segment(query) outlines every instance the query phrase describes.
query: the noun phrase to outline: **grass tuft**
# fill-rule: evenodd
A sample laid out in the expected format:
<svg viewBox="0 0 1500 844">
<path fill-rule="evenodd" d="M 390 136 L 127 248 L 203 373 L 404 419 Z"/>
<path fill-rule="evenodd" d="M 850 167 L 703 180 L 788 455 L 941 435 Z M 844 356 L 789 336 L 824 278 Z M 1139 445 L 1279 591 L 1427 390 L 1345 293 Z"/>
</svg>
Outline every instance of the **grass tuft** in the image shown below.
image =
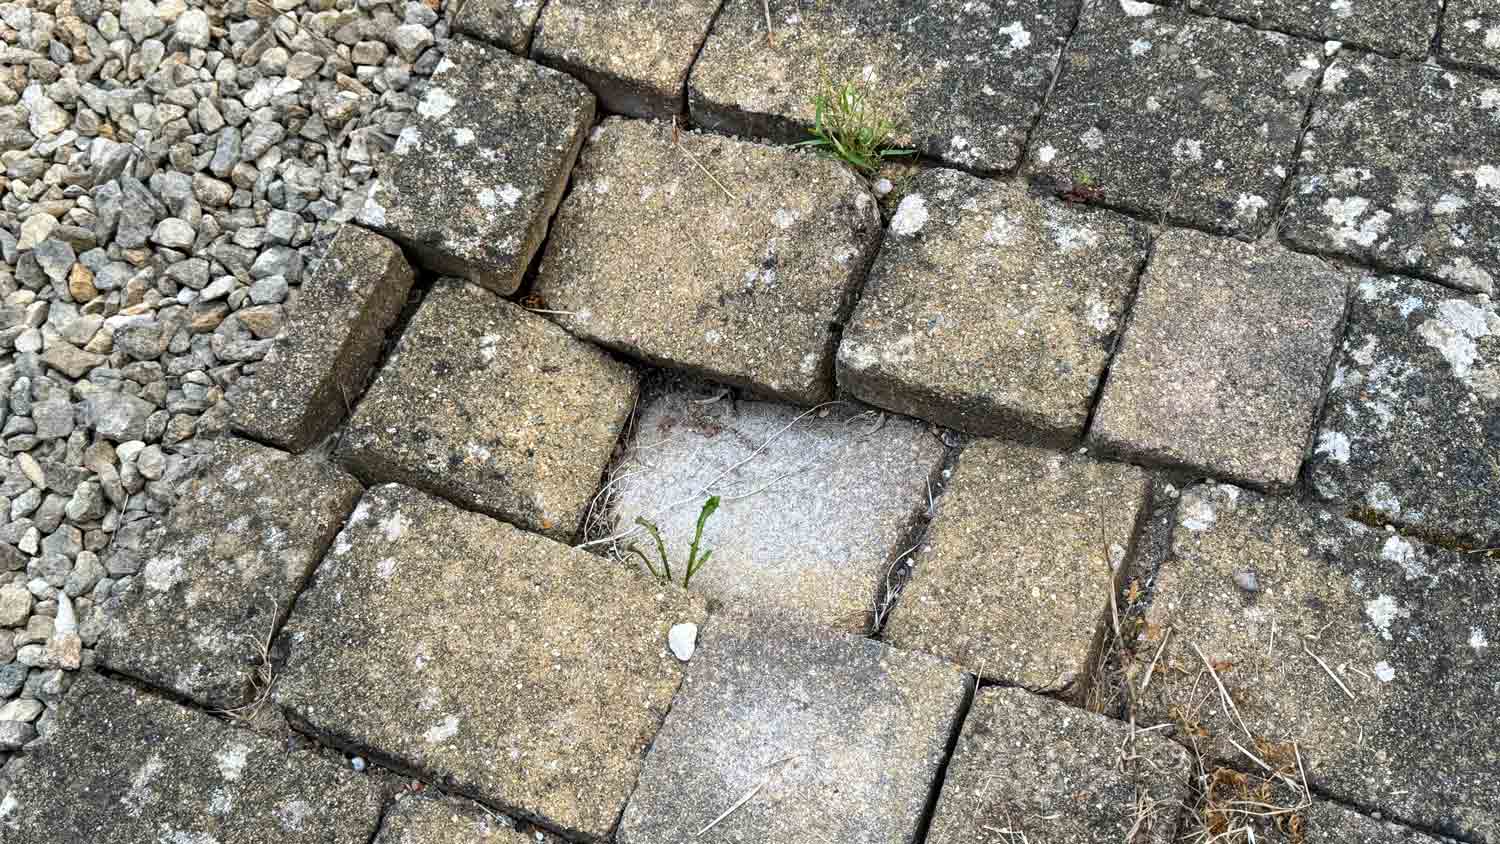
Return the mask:
<svg viewBox="0 0 1500 844">
<path fill-rule="evenodd" d="M 810 139 L 794 145 L 814 149 L 844 162 L 866 177 L 872 176 L 879 171 L 887 159 L 914 155 L 916 150 L 893 148 L 894 124 L 873 105 L 865 88 L 854 82 L 846 82 L 841 85 L 832 85 L 814 98 L 815 117 Z"/>
<path fill-rule="evenodd" d="M 683 588 L 688 588 L 692 577 L 710 560 L 713 551 L 700 552 L 702 534 L 707 521 L 719 508 L 720 498 L 715 495 L 708 498 L 700 510 L 693 539 L 691 543 L 681 583 Z M 673 578 L 669 557 L 658 526 L 644 516 L 636 518 L 636 523 L 650 534 L 654 542 L 660 566 L 654 565 L 650 558 L 633 544 L 625 547 L 623 552 L 633 554 L 641 560 L 652 575 L 664 582 L 671 583 Z"/>
</svg>

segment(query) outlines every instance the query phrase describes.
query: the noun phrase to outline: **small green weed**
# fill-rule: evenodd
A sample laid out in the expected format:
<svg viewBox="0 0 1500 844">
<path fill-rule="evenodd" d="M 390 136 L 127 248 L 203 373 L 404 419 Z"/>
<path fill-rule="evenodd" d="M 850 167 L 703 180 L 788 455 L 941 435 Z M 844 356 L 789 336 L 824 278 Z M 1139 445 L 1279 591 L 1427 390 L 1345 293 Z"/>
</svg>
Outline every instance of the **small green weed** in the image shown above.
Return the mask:
<svg viewBox="0 0 1500 844">
<path fill-rule="evenodd" d="M 719 496 L 711 496 L 706 500 L 698 516 L 694 537 L 690 546 L 681 585 L 687 589 L 691 579 L 709 560 L 713 551 L 705 551 L 699 556 L 702 534 L 706 523 L 720 505 Z M 664 541 L 657 524 L 643 517 L 638 517 L 635 523 L 648 531 L 654 540 L 660 564 L 659 568 L 641 551 L 633 543 L 623 550 L 640 558 L 652 575 L 665 582 L 673 582 L 672 572 Z"/>
<path fill-rule="evenodd" d="M 914 155 L 916 150 L 891 148 L 895 126 L 872 105 L 863 87 L 853 82 L 846 82 L 842 85 L 832 86 L 814 98 L 815 116 L 811 139 L 799 143 L 794 146 L 812 148 L 845 162 L 865 176 L 871 176 L 878 172 L 886 159 Z"/>
</svg>

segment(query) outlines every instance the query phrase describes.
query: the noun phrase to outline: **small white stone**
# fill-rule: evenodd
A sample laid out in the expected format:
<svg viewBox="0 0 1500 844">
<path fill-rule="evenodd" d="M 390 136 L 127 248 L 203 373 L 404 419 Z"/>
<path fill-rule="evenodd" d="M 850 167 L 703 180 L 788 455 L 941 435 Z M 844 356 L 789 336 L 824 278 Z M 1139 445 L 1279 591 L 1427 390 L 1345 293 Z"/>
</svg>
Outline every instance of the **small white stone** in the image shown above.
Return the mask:
<svg viewBox="0 0 1500 844">
<path fill-rule="evenodd" d="M 678 623 L 670 629 L 668 638 L 669 646 L 674 655 L 681 661 L 686 662 L 692 658 L 696 649 L 696 640 L 698 632 L 698 626 L 694 623 Z"/>
</svg>

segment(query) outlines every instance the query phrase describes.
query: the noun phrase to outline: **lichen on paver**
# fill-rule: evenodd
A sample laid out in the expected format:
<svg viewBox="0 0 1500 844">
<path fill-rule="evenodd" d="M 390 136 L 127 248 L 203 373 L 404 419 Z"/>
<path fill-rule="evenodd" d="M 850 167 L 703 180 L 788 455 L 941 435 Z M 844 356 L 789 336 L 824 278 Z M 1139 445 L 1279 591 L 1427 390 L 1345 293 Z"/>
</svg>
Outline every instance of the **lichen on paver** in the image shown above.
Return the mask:
<svg viewBox="0 0 1500 844">
<path fill-rule="evenodd" d="M 1251 23 L 1258 27 L 1316 39 L 1334 39 L 1349 45 L 1421 61 L 1427 57 L 1443 8 L 1442 0 L 1326 0 L 1322 2 L 1304 2 L 1300 0 L 1189 0 L 1190 7 L 1197 12 Z"/>
<path fill-rule="evenodd" d="M 1496 73 L 1500 73 L 1500 3 L 1495 0 L 1447 0 L 1440 43 L 1441 54 L 1452 61 Z"/>
<path fill-rule="evenodd" d="M 534 29 L 546 0 L 465 0 L 453 18 L 453 27 L 456 32 L 491 43 L 524 56 L 529 50 Z"/>
</svg>

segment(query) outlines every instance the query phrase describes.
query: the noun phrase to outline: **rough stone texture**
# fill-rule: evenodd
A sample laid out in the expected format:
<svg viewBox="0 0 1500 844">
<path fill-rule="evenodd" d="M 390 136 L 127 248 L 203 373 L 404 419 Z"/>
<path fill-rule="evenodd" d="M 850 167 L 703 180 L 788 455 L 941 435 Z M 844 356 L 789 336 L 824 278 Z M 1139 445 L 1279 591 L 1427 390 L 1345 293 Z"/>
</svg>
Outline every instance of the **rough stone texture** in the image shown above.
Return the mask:
<svg viewBox="0 0 1500 844">
<path fill-rule="evenodd" d="M 103 665 L 219 709 L 233 708 L 245 703 L 268 637 L 285 618 L 293 600 L 361 495 L 358 481 L 319 458 L 297 457 L 245 441 L 227 438 L 175 506 L 154 553 L 146 559 L 129 592 L 114 607 L 97 650 Z"/>
<path fill-rule="evenodd" d="M 958 662 L 971 671 L 1033 689 L 1082 693 L 1110 604 L 1148 503 L 1150 482 L 1145 472 L 1135 467 L 983 439 L 965 448 L 930 529 L 912 579 L 896 604 L 886 628 L 886 640 L 899 647 L 925 651 Z"/>
<path fill-rule="evenodd" d="M 1441 43 L 1441 53 L 1452 61 L 1486 70 L 1492 73 L 1500 72 L 1500 4 L 1493 0 L 1447 0 Z"/>
<path fill-rule="evenodd" d="M 1061 44 L 1060 5 L 1052 0 L 1003 0 L 982 4 L 951 0 L 937 0 L 915 7 L 901 0 L 817 0 L 773 9 L 773 34 L 767 43 L 763 0 L 726 0 L 688 81 L 689 106 L 694 123 L 718 131 L 769 138 L 782 143 L 806 140 L 815 115 L 814 99 L 830 87 L 849 82 L 863 83 L 868 103 L 896 125 L 896 142 L 951 165 L 978 171 L 1010 170 L 1019 162 L 1026 134 L 1040 108 Z"/>
<path fill-rule="evenodd" d="M 437 796 L 410 796 L 399 800 L 384 816 L 379 833 L 371 844 L 538 844 L 539 839 L 516 831 L 504 818 L 465 801 Z"/>
<path fill-rule="evenodd" d="M 521 55 L 526 55 L 531 42 L 533 30 L 546 0 L 465 0 L 452 22 L 456 32 L 486 41 Z"/>
<path fill-rule="evenodd" d="M 539 18 L 532 52 L 536 60 L 564 71 L 585 82 L 609 112 L 666 120 L 683 113 L 686 79 L 720 4 L 720 0 L 659 0 L 653 3 L 622 4 L 613 0 L 550 0 Z"/>
<path fill-rule="evenodd" d="M 1321 45 L 1133 0 L 1110 0 L 1088 7 L 1062 61 L 1059 79 L 1027 153 L 1030 172 L 1081 198 L 1226 233 L 1255 236 L 1272 217 L 1323 59 Z"/>
<path fill-rule="evenodd" d="M 282 643 L 290 652 L 275 689 L 275 698 L 298 720 L 338 744 L 362 749 L 526 818 L 537 818 L 570 835 L 601 837 L 610 831 L 637 777 L 643 756 L 681 680 L 683 667 L 667 650 L 668 629 L 678 622 L 704 622 L 702 602 L 612 563 L 396 485 L 384 485 L 368 491 L 289 620 Z"/>
<path fill-rule="evenodd" d="M 386 158 L 359 217 L 360 222 L 404 244 L 430 270 L 461 276 L 505 295 L 514 292 L 541 243 L 594 114 L 594 97 L 580 83 L 558 72 L 473 41 L 455 39 L 417 108 L 418 118 L 403 130 L 390 157 Z"/>
<path fill-rule="evenodd" d="M 465 282 L 445 278 L 431 289 L 351 420 L 340 445 L 339 458 L 368 483 L 396 481 L 418 488 L 566 542 L 575 534 L 635 400 L 638 383 L 636 372 L 600 350 L 573 338 L 547 320 Z"/>
<path fill-rule="evenodd" d="M 381 350 L 385 333 L 402 309 L 415 275 L 395 244 L 384 238 L 353 225 L 344 225 L 304 282 L 283 335 L 235 398 L 232 422 L 237 429 L 257 439 L 300 453 L 328 434 L 343 420 L 348 408 L 359 398 Z"/>
<path fill-rule="evenodd" d="M 653 398 L 643 409 L 631 450 L 615 473 L 614 530 L 624 531 L 641 515 L 657 523 L 679 577 L 704 499 L 719 494 L 722 504 L 705 526 L 701 546 L 714 555 L 689 584 L 717 604 L 853 631 L 866 629 L 893 556 L 905 550 L 916 519 L 929 506 L 928 485 L 941 468 L 945 448 L 917 422 L 876 412 L 857 414 L 842 406 L 804 416 L 801 409 L 772 403 L 720 401 L 706 406 L 684 391 Z M 632 540 L 647 555 L 656 554 L 651 538 L 639 530 Z"/>
<path fill-rule="evenodd" d="M 1500 546 L 1500 424 L 1500 309 L 1482 297 L 1461 295 L 1435 284 L 1393 276 L 1371 277 L 1357 285 L 1350 319 L 1308 471 L 1311 491 L 1326 500 L 1344 502 L 1355 512 L 1480 547 Z"/>
<path fill-rule="evenodd" d="M 0 806 L 0 840 L 19 842 L 217 842 L 221 844 L 261 844 L 269 841 L 314 844 L 366 844 L 375 831 L 380 815 L 380 797 L 368 779 L 340 766 L 334 759 L 313 751 L 289 752 L 279 743 L 86 671 L 67 693 L 49 740 L 30 750 L 23 771 Z"/>
<path fill-rule="evenodd" d="M 1309 2 L 1305 0 L 1189 0 L 1193 11 L 1249 23 L 1255 26 L 1315 39 L 1334 39 L 1349 45 L 1418 60 L 1425 60 L 1442 13 L 1442 0 L 1333 0 L 1329 2 Z"/>
<path fill-rule="evenodd" d="M 680 132 L 681 149 L 673 146 L 673 129 L 661 124 L 612 119 L 596 130 L 580 161 L 573 188 L 561 209 L 534 289 L 569 331 L 657 364 L 682 369 L 793 402 L 813 404 L 831 396 L 836 324 L 844 321 L 882 236 L 878 208 L 859 178 L 839 164 L 813 154 L 710 135 Z M 697 170 L 693 157 L 714 175 Z"/>
<path fill-rule="evenodd" d="M 1360 842 L 1364 844 L 1437 844 L 1438 840 L 1404 826 L 1372 818 L 1344 808 L 1334 803 L 1316 801 L 1303 813 L 1306 820 L 1306 833 L 1303 840 L 1312 844 L 1342 844 L 1346 842 Z M 1279 837 L 1272 833 L 1270 840 L 1283 840 L 1285 835 Z M 1267 839 L 1257 831 L 1257 837 L 1262 840 Z"/>
<path fill-rule="evenodd" d="M 1186 750 L 1160 735 L 1137 733 L 1126 770 L 1120 770 L 1121 748 L 1130 743 L 1130 726 L 1015 688 L 990 688 L 979 692 L 967 717 L 948 768 L 927 840 L 931 844 L 957 844 L 976 840 L 975 830 L 1012 829 L 1036 844 L 1116 841 L 1172 843 L 1180 814 L 1189 799 L 1188 784 L 1194 767 Z M 1146 807 L 1145 819 L 1137 827 L 1138 807 Z"/>
<path fill-rule="evenodd" d="M 1386 816 L 1472 840 L 1493 841 L 1500 830 L 1500 723 L 1493 718 L 1492 693 L 1500 679 L 1500 664 L 1492 643 L 1500 629 L 1500 579 L 1493 566 L 1281 498 L 1268 498 L 1226 486 L 1203 485 L 1188 490 L 1180 501 L 1171 558 L 1160 571 L 1141 649 L 1155 652 L 1169 627 L 1172 632 L 1141 703 L 1140 723 L 1177 722 L 1180 734 L 1193 731 L 1206 756 L 1247 764 L 1227 739 L 1248 740 L 1220 703 L 1194 646 L 1217 665 L 1250 735 L 1273 742 L 1296 741 L 1312 787 L 1342 801 L 1381 808 Z M 1322 659 L 1354 697 L 1348 697 L 1310 654 Z M 1253 573 L 1256 592 L 1237 586 L 1236 575 Z"/>
<path fill-rule="evenodd" d="M 970 432 L 1064 444 L 1079 440 L 1133 289 L 1136 272 L 1145 255 L 1145 227 L 1107 212 L 1082 212 L 1056 201 L 1031 198 L 1019 184 L 979 180 L 956 171 L 930 170 L 917 177 L 897 211 L 843 339 L 838 358 L 838 384 L 866 402 Z"/>
<path fill-rule="evenodd" d="M 1089 442 L 1135 459 L 1189 469 L 1262 487 L 1283 488 L 1294 484 L 1310 440 L 1347 305 L 1347 283 L 1341 273 L 1313 257 L 1296 254 L 1270 243 L 1253 244 L 1175 229 L 1158 238 L 1089 433 Z"/>
<path fill-rule="evenodd" d="M 1340 254 L 1367 261 L 1385 269 L 1428 277 L 1465 291 L 1493 293 L 1500 268 L 1500 165 L 1493 154 L 1500 140 L 1500 83 L 1466 74 L 1369 55 L 1339 57 L 1327 70 L 1281 230 L 1302 249 Z"/>
<path fill-rule="evenodd" d="M 668 718 L 647 756 L 639 785 L 623 815 L 617 839 L 622 844 L 674 844 L 688 840 L 756 786 L 756 796 L 718 823 L 712 831 L 712 840 L 737 844 L 788 844 L 815 841 L 912 843 L 971 681 L 956 668 L 926 656 L 901 652 L 867 639 L 807 629 L 716 621 L 707 631 Z"/>
</svg>

